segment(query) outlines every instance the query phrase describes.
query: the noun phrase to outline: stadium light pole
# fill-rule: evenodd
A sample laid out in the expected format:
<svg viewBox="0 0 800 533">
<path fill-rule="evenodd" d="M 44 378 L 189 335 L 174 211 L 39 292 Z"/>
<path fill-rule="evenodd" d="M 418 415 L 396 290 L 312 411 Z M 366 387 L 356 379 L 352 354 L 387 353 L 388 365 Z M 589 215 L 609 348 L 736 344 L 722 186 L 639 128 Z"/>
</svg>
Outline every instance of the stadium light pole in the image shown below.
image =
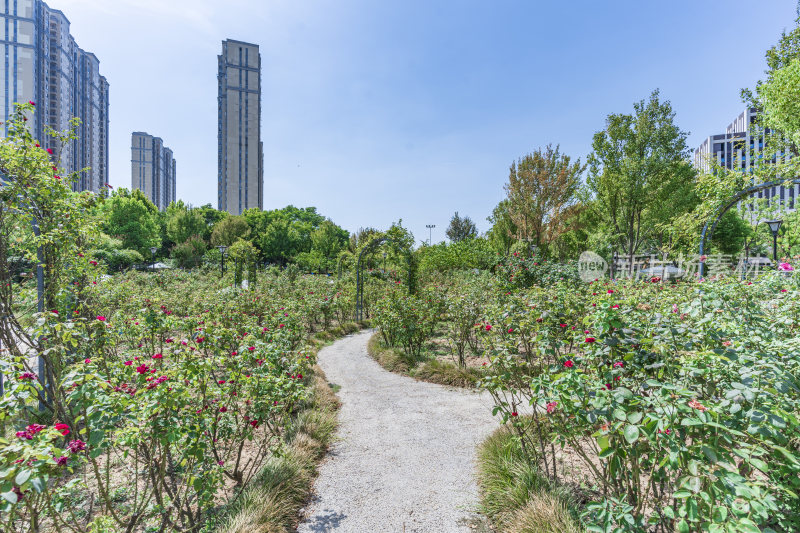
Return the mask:
<svg viewBox="0 0 800 533">
<path fill-rule="evenodd" d="M 432 229 L 433 229 L 437 226 L 432 224 L 430 225 L 426 225 L 426 228 L 429 229 L 429 246 L 432 245 Z"/>
</svg>

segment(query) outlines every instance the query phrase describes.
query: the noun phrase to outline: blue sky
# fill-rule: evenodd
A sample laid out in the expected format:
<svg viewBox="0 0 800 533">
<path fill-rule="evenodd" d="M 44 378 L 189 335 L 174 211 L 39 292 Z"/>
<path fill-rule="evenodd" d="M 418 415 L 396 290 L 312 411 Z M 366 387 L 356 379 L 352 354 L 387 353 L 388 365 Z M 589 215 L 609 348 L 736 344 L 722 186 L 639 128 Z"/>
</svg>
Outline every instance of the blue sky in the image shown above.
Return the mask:
<svg viewBox="0 0 800 533">
<path fill-rule="evenodd" d="M 694 148 L 708 135 L 719 133 L 744 109 L 738 92 L 764 76 L 764 52 L 794 23 L 796 0 L 726 1 L 573 0 L 560 2 L 533 0 L 48 0 L 50 6 L 65 11 L 80 47 L 95 53 L 111 86 L 111 185 L 130 187 L 130 133 L 142 130 L 163 138 L 178 160 L 178 197 L 195 205 L 216 204 L 217 192 L 217 58 L 223 38 L 259 43 L 262 56 L 262 137 L 265 148 L 265 208 L 317 206 L 319 211 L 350 231 L 366 226 L 384 228 L 400 218 L 419 240 L 427 238 L 426 224 L 436 224 L 433 241 L 444 239 L 444 230 L 454 211 L 470 216 L 484 232 L 491 209 L 503 198 L 510 162 L 537 148 L 553 142 L 574 158 L 586 159 L 594 132 L 602 129 L 607 114 L 625 112 L 655 89 L 672 102 L 680 128 L 690 133 L 689 144 Z"/>
</svg>

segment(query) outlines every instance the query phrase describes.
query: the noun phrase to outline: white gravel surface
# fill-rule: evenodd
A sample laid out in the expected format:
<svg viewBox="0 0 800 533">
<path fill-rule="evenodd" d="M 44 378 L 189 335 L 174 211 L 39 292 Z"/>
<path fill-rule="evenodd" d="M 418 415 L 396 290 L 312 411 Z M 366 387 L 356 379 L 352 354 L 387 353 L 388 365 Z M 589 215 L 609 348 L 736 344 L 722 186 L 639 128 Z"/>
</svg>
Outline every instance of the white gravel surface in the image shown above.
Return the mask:
<svg viewBox="0 0 800 533">
<path fill-rule="evenodd" d="M 364 533 L 371 532 L 467 532 L 478 520 L 475 511 L 478 501 L 478 491 L 474 475 L 476 448 L 499 424 L 491 415 L 492 402 L 489 395 L 426 383 L 385 371 L 368 355 L 366 345 L 373 332 L 368 331 L 347 337 L 319 351 L 319 363 L 331 384 L 340 385 L 338 395 L 342 403 L 339 419 L 338 439 L 321 467 L 315 486 L 315 495 L 298 530 L 302 533 L 335 531 Z"/>
</svg>

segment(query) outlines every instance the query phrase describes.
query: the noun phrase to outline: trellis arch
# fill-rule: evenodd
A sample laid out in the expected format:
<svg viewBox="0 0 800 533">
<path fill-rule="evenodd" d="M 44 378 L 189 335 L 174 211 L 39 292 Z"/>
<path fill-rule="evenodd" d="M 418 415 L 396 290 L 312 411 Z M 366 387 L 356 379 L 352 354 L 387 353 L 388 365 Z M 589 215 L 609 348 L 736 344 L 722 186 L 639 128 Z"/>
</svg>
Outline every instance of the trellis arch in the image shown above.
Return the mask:
<svg viewBox="0 0 800 533">
<path fill-rule="evenodd" d="M 716 216 L 713 219 L 713 224 L 710 217 L 706 222 L 702 230 L 699 251 L 701 258 L 704 254 L 706 237 L 711 238 L 721 217 L 732 207 L 741 200 L 751 194 L 777 186 L 790 184 L 800 184 L 800 178 L 796 178 L 791 180 L 775 180 L 750 187 L 737 193 L 729 199 L 727 203 L 715 211 Z M 699 272 L 701 278 L 704 274 L 704 262 L 700 261 Z M 709 223 L 711 225 L 709 231 Z"/>
<path fill-rule="evenodd" d="M 356 317 L 358 321 L 363 320 L 363 284 L 364 278 L 362 272 L 362 261 L 365 254 L 374 252 L 379 246 L 387 242 L 393 242 L 389 237 L 382 237 L 370 241 L 362 250 L 359 254 L 356 268 L 357 276 L 356 312 Z"/>
</svg>

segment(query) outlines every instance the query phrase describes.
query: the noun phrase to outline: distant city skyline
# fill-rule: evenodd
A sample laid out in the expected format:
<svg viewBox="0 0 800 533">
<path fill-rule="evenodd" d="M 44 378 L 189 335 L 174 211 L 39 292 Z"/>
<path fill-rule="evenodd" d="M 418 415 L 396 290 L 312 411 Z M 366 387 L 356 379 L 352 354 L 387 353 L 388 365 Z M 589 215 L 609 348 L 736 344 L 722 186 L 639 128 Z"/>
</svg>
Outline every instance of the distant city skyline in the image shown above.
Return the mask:
<svg viewBox="0 0 800 533">
<path fill-rule="evenodd" d="M 585 161 L 593 137 L 610 113 L 631 112 L 633 102 L 646 98 L 655 87 L 674 105 L 677 125 L 691 134 L 687 143 L 695 148 L 744 108 L 738 91 L 764 77 L 764 52 L 778 41 L 781 31 L 794 25 L 796 1 L 778 0 L 762 5 L 736 0 L 720 5 L 683 1 L 662 5 L 623 0 L 609 4 L 585 1 L 562 3 L 447 1 L 370 2 L 366 0 L 275 1 L 143 0 L 49 0 L 69 17 L 76 40 L 99 56 L 103 73 L 115 88 L 111 109 L 111 185 L 127 187 L 130 131 L 157 131 L 182 158 L 177 197 L 195 205 L 218 204 L 216 59 L 221 41 L 230 37 L 259 44 L 262 57 L 262 140 L 264 144 L 264 209 L 310 205 L 350 231 L 369 226 L 384 228 L 401 217 L 419 242 L 429 237 L 425 225 L 434 223 L 433 242 L 444 240 L 444 229 L 455 210 L 472 218 L 483 232 L 490 226 L 485 219 L 502 196 L 510 162 L 547 143 L 561 144 L 561 151 Z M 746 20 L 747 32 L 735 32 L 736 61 L 722 60 L 721 50 L 733 45 L 731 30 Z"/>
<path fill-rule="evenodd" d="M 109 82 L 100 73 L 100 61 L 96 55 L 80 47 L 70 31 L 70 21 L 66 14 L 40 0 L 7 0 L 0 4 L 0 30 L 5 61 L 0 63 L 0 111 L 3 121 L 14 112 L 13 103 L 35 102 L 36 108 L 33 119 L 33 133 L 43 147 L 51 150 L 67 173 L 83 171 L 73 188 L 79 191 L 89 190 L 98 193 L 105 190 L 109 179 Z M 79 118 L 82 123 L 76 128 L 75 138 L 62 147 L 58 140 L 46 134 L 46 126 L 58 131 L 70 130 L 73 117 Z M 3 136 L 7 133 L 7 124 L 3 129 Z"/>
</svg>

